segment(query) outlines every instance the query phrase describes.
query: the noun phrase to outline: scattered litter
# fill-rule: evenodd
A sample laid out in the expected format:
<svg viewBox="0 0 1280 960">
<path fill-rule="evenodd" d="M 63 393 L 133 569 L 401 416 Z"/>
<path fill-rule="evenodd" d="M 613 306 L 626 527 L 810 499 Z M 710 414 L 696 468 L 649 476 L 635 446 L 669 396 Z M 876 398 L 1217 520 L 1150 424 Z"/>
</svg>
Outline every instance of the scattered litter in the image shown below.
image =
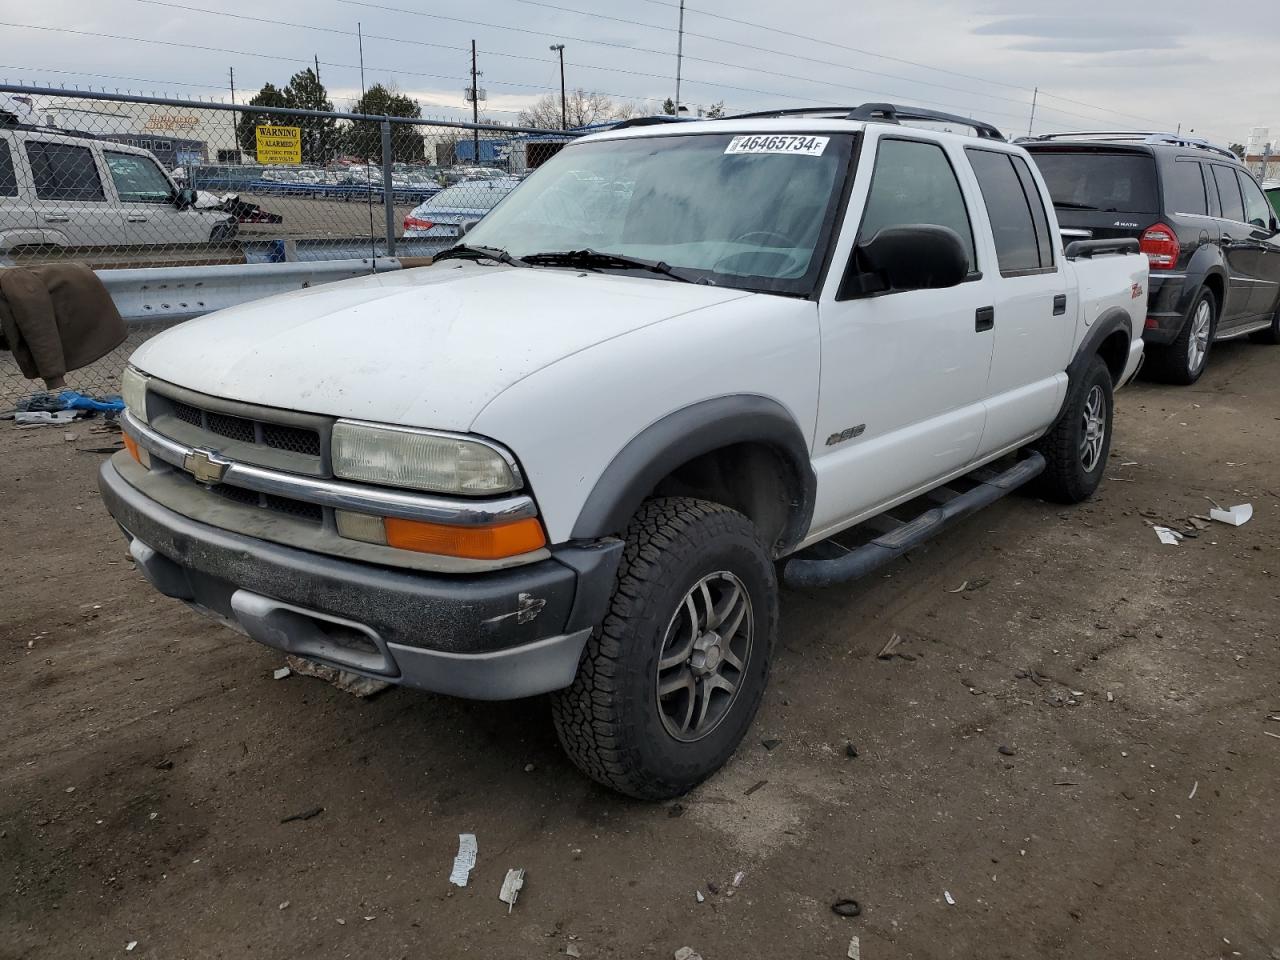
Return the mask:
<svg viewBox="0 0 1280 960">
<path fill-rule="evenodd" d="M 137 947 L 138 941 L 134 940 L 127 943 L 125 947 L 126 952 L 131 952 Z"/>
<path fill-rule="evenodd" d="M 521 868 L 513 868 L 508 870 L 499 894 L 500 901 L 507 903 L 509 908 L 508 912 L 511 913 L 520 891 L 524 884 L 525 869 Z"/>
<path fill-rule="evenodd" d="M 1063 780 L 1059 781 L 1054 781 L 1053 784 L 1055 786 L 1072 786 L 1079 785 L 1078 781 L 1070 781 Z"/>
<path fill-rule="evenodd" d="M 154 765 L 154 769 L 161 770 L 163 771 L 172 769 L 174 764 L 172 760 L 167 758 L 159 761 Z"/>
<path fill-rule="evenodd" d="M 944 897 L 948 905 L 955 905 L 955 901 L 949 891 L 944 890 Z"/>
<path fill-rule="evenodd" d="M 732 886 L 736 888 L 740 887 L 745 877 L 745 871 L 739 871 L 735 873 L 732 882 Z"/>
<path fill-rule="evenodd" d="M 835 902 L 831 905 L 831 909 L 836 915 L 847 918 L 858 917 L 861 913 L 861 908 L 859 902 L 853 899 L 842 899 Z"/>
<path fill-rule="evenodd" d="M 64 432 L 64 442 L 72 442 L 76 441 L 78 437 L 76 433 L 68 431 L 69 432 Z"/>
<path fill-rule="evenodd" d="M 66 787 L 64 792 L 68 794 L 73 793 L 76 789 L 74 785 Z"/>
<path fill-rule="evenodd" d="M 719 894 L 720 890 L 719 886 L 716 882 L 712 881 L 708 881 L 706 885 L 709 892 L 714 895 Z"/>
<path fill-rule="evenodd" d="M 894 632 L 881 650 L 877 655 L 877 659 L 884 660 L 889 660 L 893 658 L 895 649 L 901 641 L 900 635 Z"/>
<path fill-rule="evenodd" d="M 1237 527 L 1246 523 L 1252 518 L 1253 512 L 1252 504 L 1240 504 L 1225 510 L 1216 507 L 1208 513 L 1211 519 Z"/>
<path fill-rule="evenodd" d="M 760 780 L 750 787 L 744 792 L 744 796 L 749 796 L 767 784 L 768 780 Z"/>
<path fill-rule="evenodd" d="M 1183 535 L 1167 527 L 1161 526 L 1153 526 L 1153 529 L 1156 533 L 1161 543 L 1168 545 L 1178 545 L 1183 538 Z"/>
<path fill-rule="evenodd" d="M 1195 781 L 1191 790 L 1188 797 L 1188 800 L 1194 799 L 1198 789 L 1198 781 L 1199 780 Z"/>
<path fill-rule="evenodd" d="M 1106 696 L 1107 702 L 1114 702 L 1114 696 L 1111 691 L 1107 691 Z"/>
<path fill-rule="evenodd" d="M 582 956 L 580 950 L 575 943 L 569 943 L 566 947 L 565 952 L 567 957 L 574 958 L 578 958 Z"/>
<path fill-rule="evenodd" d="M 315 806 L 295 814 L 289 815 L 280 820 L 281 824 L 297 821 L 303 821 L 311 819 L 321 814 L 325 809 L 321 806 Z"/>
<path fill-rule="evenodd" d="M 1016 749 L 1005 745 L 1000 745 L 997 749 L 999 754 L 1011 757 L 1016 755 L 1017 753 Z"/>
<path fill-rule="evenodd" d="M 158 812 L 151 812 L 149 815 L 149 820 L 153 821 L 158 818 Z"/>
<path fill-rule="evenodd" d="M 845 753 L 848 758 L 857 758 L 859 755 L 858 751 L 855 745 L 851 741 L 846 743 Z"/>
<path fill-rule="evenodd" d="M 283 910 L 287 909 L 290 905 L 290 901 L 286 900 L 281 902 L 278 906 L 278 910 Z"/>
<path fill-rule="evenodd" d="M 860 953 L 860 946 L 859 937 L 855 935 L 851 939 L 847 953 L 848 960 L 861 960 Z"/>
<path fill-rule="evenodd" d="M 345 919 L 341 918 L 337 918 L 336 921 L 339 925 L 345 925 Z"/>
<path fill-rule="evenodd" d="M 536 766 L 532 763 L 527 763 L 524 767 L 524 772 L 529 773 L 535 772 Z"/>
<path fill-rule="evenodd" d="M 674 960 L 703 960 L 700 954 L 696 952 L 692 947 L 684 946 L 675 951 L 674 956 Z"/>
<path fill-rule="evenodd" d="M 299 675 L 317 678 L 331 683 L 340 690 L 361 698 L 368 698 L 390 688 L 391 684 L 386 681 L 377 680 L 290 655 L 286 659 L 288 666 Z"/>
<path fill-rule="evenodd" d="M 705 897 L 701 890 L 697 890 L 695 893 L 696 902 L 701 903 L 705 902 Z"/>
<path fill-rule="evenodd" d="M 273 679 L 277 680 L 281 680 L 290 676 L 292 672 L 288 666 L 278 668 L 273 671 Z"/>
<path fill-rule="evenodd" d="M 375 920 L 377 918 L 374 916 L 364 916 L 363 919 L 367 922 Z"/>
<path fill-rule="evenodd" d="M 766 739 L 761 742 L 763 747 L 768 751 L 771 751 L 781 744 L 781 739 Z"/>
<path fill-rule="evenodd" d="M 34 426 L 70 423 L 79 417 L 78 411 L 65 409 L 56 411 L 19 411 L 14 416 L 15 424 L 27 426 Z"/>
<path fill-rule="evenodd" d="M 459 846 L 448 882 L 460 887 L 466 887 L 470 872 L 475 865 L 478 847 L 475 834 L 459 834 Z"/>
<path fill-rule="evenodd" d="M 1280 739 L 1280 734 L 1273 733 L 1268 731 L 1264 731 L 1264 734 L 1268 736 L 1273 738 Z"/>
</svg>

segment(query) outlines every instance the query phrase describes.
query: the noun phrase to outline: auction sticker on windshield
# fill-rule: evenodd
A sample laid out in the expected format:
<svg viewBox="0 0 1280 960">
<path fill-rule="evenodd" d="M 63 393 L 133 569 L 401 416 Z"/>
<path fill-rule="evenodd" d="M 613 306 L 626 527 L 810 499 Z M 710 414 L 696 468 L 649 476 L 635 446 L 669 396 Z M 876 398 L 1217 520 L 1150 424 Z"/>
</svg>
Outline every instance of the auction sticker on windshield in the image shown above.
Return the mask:
<svg viewBox="0 0 1280 960">
<path fill-rule="evenodd" d="M 742 135 L 733 137 L 724 151 L 725 154 L 792 154 L 810 156 L 820 156 L 824 152 L 830 137 L 799 135 Z"/>
</svg>

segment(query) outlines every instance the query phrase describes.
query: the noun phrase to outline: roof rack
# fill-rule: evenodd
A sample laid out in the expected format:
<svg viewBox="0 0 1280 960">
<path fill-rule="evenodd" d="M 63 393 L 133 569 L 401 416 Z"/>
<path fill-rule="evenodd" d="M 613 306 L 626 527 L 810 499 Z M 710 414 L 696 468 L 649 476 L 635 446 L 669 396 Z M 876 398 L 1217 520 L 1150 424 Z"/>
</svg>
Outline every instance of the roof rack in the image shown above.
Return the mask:
<svg viewBox="0 0 1280 960">
<path fill-rule="evenodd" d="M 615 130 L 644 126 L 683 122 L 687 122 L 689 118 L 665 115 L 652 115 L 625 119 L 606 129 Z"/>
<path fill-rule="evenodd" d="M 1144 131 L 1080 131 L 1069 133 L 1047 134 L 1028 137 L 1020 137 L 1014 142 L 1033 142 L 1087 140 L 1122 141 L 1135 142 L 1151 145 L 1168 145 L 1202 149 L 1239 162 L 1240 158 L 1228 149 L 1202 138 L 1190 137 L 1175 133 Z"/>
<path fill-rule="evenodd" d="M 843 106 L 790 108 L 741 114 L 726 119 L 748 119 L 799 116 L 833 116 L 849 120 L 898 124 L 904 121 L 923 121 L 956 124 L 972 128 L 978 137 L 985 139 L 1006 140 L 999 129 L 992 125 L 972 118 L 922 108 L 901 106 L 888 103 L 873 102 L 854 107 Z"/>
</svg>

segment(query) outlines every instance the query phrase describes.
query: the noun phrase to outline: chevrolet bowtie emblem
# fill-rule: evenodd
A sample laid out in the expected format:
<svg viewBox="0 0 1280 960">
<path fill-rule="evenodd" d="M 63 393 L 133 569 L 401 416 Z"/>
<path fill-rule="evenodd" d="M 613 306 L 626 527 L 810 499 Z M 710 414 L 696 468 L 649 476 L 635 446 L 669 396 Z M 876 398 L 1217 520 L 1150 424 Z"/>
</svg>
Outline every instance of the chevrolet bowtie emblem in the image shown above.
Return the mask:
<svg viewBox="0 0 1280 960">
<path fill-rule="evenodd" d="M 212 451 L 200 449 L 195 449 L 185 455 L 183 462 L 183 469 L 192 474 L 197 481 L 207 484 L 215 484 L 221 481 L 231 461 L 220 458 Z"/>
</svg>

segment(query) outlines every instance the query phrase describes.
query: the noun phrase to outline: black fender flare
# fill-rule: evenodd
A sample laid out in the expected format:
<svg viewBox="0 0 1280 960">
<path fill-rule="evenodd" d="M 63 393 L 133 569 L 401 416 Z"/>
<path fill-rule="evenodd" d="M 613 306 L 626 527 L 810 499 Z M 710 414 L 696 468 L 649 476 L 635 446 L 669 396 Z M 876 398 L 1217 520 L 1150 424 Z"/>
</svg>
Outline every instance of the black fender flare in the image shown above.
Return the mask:
<svg viewBox="0 0 1280 960">
<path fill-rule="evenodd" d="M 1125 342 L 1125 355 L 1127 359 L 1128 350 L 1133 338 L 1132 324 L 1129 313 L 1119 306 L 1104 311 L 1093 323 L 1078 347 L 1074 356 L 1066 371 L 1069 381 L 1069 388 L 1063 403 L 1064 408 L 1070 393 L 1070 385 L 1074 385 L 1080 378 L 1093 357 L 1099 354 L 1103 342 L 1117 332 L 1123 333 Z"/>
<path fill-rule="evenodd" d="M 586 500 L 570 535 L 575 540 L 588 540 L 621 534 L 639 506 L 665 476 L 697 457 L 734 444 L 753 442 L 772 448 L 787 471 L 786 482 L 793 501 L 777 545 L 784 551 L 802 540 L 808 531 L 815 503 L 816 481 L 807 440 L 792 415 L 777 401 L 758 395 L 731 395 L 701 401 L 668 414 L 644 429 L 627 443 L 604 470 Z"/>
<path fill-rule="evenodd" d="M 1211 276 L 1219 279 L 1223 293 L 1218 299 L 1217 308 L 1220 316 L 1225 306 L 1225 300 L 1230 284 L 1230 275 L 1224 263 L 1221 250 L 1216 244 L 1203 244 L 1193 255 L 1189 262 L 1176 308 L 1185 318 L 1189 313 L 1195 299 Z"/>
</svg>

